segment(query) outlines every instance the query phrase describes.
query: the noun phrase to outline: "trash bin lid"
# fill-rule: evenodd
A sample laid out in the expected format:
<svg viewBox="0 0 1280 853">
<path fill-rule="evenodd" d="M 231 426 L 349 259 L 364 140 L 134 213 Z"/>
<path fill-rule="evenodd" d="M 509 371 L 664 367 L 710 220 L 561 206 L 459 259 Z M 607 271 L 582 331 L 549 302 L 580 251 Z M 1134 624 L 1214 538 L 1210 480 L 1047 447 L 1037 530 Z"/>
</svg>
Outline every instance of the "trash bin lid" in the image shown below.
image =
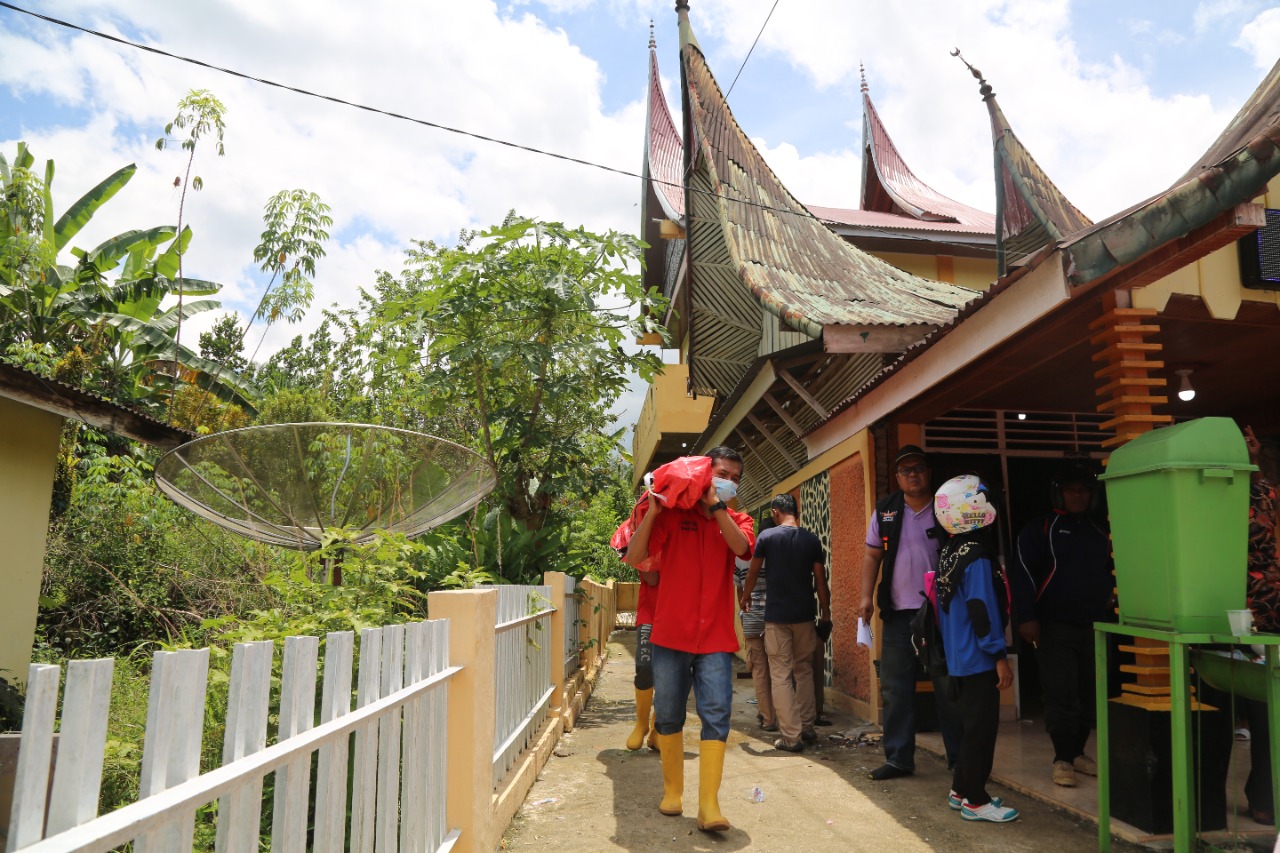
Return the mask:
<svg viewBox="0 0 1280 853">
<path fill-rule="evenodd" d="M 1152 471 L 1172 469 L 1226 469 L 1242 472 L 1259 470 L 1248 462 L 1248 454 L 1243 435 L 1232 419 L 1223 417 L 1206 417 L 1154 430 L 1136 438 L 1115 450 L 1108 462 L 1105 473 L 1098 479 L 1107 480 Z"/>
</svg>

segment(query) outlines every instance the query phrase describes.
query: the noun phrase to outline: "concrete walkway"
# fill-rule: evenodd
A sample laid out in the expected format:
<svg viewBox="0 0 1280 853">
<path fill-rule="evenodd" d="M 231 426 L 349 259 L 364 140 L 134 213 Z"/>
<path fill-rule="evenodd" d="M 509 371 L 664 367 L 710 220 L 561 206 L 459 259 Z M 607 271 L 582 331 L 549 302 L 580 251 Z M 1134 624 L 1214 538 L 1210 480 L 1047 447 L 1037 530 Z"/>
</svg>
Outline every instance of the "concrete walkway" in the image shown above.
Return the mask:
<svg viewBox="0 0 1280 853">
<path fill-rule="evenodd" d="M 503 839 L 503 849 L 579 851 L 720 850 L 805 851 L 1071 851 L 1096 849 L 1096 825 L 995 784 L 991 791 L 1022 811 L 1020 820 L 1001 825 L 964 822 L 945 802 L 951 776 L 937 759 L 921 750 L 916 776 L 877 784 L 866 775 L 884 760 L 878 745 L 859 744 L 855 736 L 866 729 L 865 722 L 831 708 L 825 713 L 835 724 L 820 731 L 820 743 L 797 756 L 772 749 L 772 736 L 759 731 L 751 679 L 735 679 L 734 711 L 720 796 L 721 808 L 734 827 L 721 835 L 696 830 L 698 723 L 691 703 L 685 731 L 685 811 L 682 817 L 664 817 L 655 809 L 661 796 L 661 772 L 657 754 L 645 749 L 632 754 L 623 747 L 634 721 L 633 664 L 634 632 L 619 629 L 610 638 L 608 663 L 576 728 L 562 740 Z M 1143 849 L 1117 839 L 1112 849 L 1131 852 Z"/>
</svg>

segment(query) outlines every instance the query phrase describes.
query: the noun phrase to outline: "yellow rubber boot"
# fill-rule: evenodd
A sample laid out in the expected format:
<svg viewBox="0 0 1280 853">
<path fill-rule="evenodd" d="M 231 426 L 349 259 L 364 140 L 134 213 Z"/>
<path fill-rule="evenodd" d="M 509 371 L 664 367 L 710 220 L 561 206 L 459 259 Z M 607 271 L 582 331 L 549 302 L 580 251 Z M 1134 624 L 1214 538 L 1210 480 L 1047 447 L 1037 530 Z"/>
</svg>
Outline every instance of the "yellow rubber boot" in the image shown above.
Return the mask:
<svg viewBox="0 0 1280 853">
<path fill-rule="evenodd" d="M 656 719 L 656 715 L 650 719 L 647 741 L 649 748 L 655 751 L 659 751 L 659 745 L 655 725 Z"/>
<path fill-rule="evenodd" d="M 663 778 L 663 796 L 658 810 L 665 815 L 677 816 L 682 814 L 684 760 L 683 755 L 683 735 L 681 731 L 669 735 L 657 734 L 657 739 L 659 746 Z"/>
<path fill-rule="evenodd" d="M 631 750 L 639 750 L 644 744 L 645 738 L 649 730 L 649 723 L 653 697 L 653 687 L 648 690 L 635 690 L 636 714 L 636 724 L 626 742 L 626 749 Z"/>
<path fill-rule="evenodd" d="M 699 795 L 699 808 L 697 820 L 698 829 L 711 832 L 719 832 L 730 829 L 730 822 L 721 814 L 718 802 L 718 791 L 721 784 L 726 746 L 726 742 L 717 740 L 705 740 L 700 743 Z"/>
</svg>

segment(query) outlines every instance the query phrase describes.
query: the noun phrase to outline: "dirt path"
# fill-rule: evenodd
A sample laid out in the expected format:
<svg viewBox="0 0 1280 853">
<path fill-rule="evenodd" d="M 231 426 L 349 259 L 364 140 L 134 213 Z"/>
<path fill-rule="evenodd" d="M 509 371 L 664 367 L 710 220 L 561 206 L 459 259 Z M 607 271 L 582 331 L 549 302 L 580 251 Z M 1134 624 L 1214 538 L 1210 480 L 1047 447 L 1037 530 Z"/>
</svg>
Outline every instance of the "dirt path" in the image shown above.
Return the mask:
<svg viewBox="0 0 1280 853">
<path fill-rule="evenodd" d="M 992 786 L 993 795 L 1003 796 L 1023 814 L 1013 824 L 999 825 L 965 822 L 945 802 L 950 777 L 939 759 L 920 751 L 916 776 L 885 783 L 871 782 L 866 773 L 883 762 L 880 748 L 850 742 L 839 736 L 855 733 L 865 724 L 851 715 L 828 710 L 834 726 L 820 730 L 820 744 L 798 756 L 774 750 L 757 725 L 750 679 L 735 679 L 734 714 L 719 802 L 733 829 L 721 834 L 706 834 L 695 829 L 698 727 L 691 703 L 685 731 L 686 780 L 683 817 L 664 817 L 655 809 L 661 796 L 661 773 L 657 754 L 646 749 L 630 754 L 623 745 L 633 723 L 633 632 L 617 631 L 609 643 L 609 662 L 575 730 L 564 737 L 503 839 L 503 850 L 618 851 L 874 851 L 880 853 L 903 851 L 1081 851 L 1097 849 L 1096 827 L 1020 794 Z M 1112 850 L 1123 853 L 1145 849 L 1115 839 Z M 762 803 L 752 799 L 756 787 L 764 793 Z"/>
</svg>

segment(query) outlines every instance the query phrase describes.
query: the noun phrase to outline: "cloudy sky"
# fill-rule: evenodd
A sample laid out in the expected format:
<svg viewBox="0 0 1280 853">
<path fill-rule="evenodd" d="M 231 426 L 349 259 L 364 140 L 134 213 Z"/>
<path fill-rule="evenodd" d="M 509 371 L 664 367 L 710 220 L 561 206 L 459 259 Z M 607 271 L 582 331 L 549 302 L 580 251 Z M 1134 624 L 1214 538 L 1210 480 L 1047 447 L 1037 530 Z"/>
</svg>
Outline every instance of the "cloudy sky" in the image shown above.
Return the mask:
<svg viewBox="0 0 1280 853">
<path fill-rule="evenodd" d="M 857 206 L 860 134 L 859 63 L 864 64 L 873 99 L 904 157 L 918 175 L 939 189 L 986 211 L 994 208 L 989 130 L 975 82 L 950 52 L 955 47 L 986 74 L 1015 130 L 1070 199 L 1097 220 L 1169 186 L 1211 142 L 1278 57 L 1280 6 L 1259 0 L 776 0 L 691 0 L 693 28 L 723 88 L 740 75 L 728 98 L 739 121 L 792 191 L 805 203 L 841 207 Z M 182 152 L 153 145 L 189 89 L 211 89 L 228 107 L 224 158 L 199 150 L 196 166 L 206 189 L 188 200 L 187 218 L 196 235 L 185 262 L 188 274 L 224 283 L 223 304 L 245 315 L 256 303 L 265 282 L 252 263 L 264 202 L 280 189 L 305 187 L 332 205 L 335 224 L 317 279 L 317 305 L 349 304 L 379 269 L 396 271 L 410 239 L 453 240 L 460 229 L 493 225 L 509 210 L 595 229 L 638 230 L 639 180 L 300 95 L 98 38 L 0 7 L 0 149 L 11 157 L 17 140 L 56 163 L 55 202 L 59 211 L 115 169 L 136 162 L 139 174 L 76 242 L 87 248 L 114 232 L 176 221 Z M 669 101 L 678 108 L 677 24 L 671 0 L 429 0 L 422 2 L 307 0 L 220 0 L 186 4 L 153 0 L 12 0 L 15 6 L 258 78 L 633 173 L 640 170 L 649 21 L 653 21 Z M 303 324 L 273 328 L 262 350 L 268 353 L 314 325 L 316 310 Z M 629 394 L 621 419 L 634 421 L 641 397 Z M 772 8 L 772 15 L 746 65 L 743 61 Z"/>
</svg>

